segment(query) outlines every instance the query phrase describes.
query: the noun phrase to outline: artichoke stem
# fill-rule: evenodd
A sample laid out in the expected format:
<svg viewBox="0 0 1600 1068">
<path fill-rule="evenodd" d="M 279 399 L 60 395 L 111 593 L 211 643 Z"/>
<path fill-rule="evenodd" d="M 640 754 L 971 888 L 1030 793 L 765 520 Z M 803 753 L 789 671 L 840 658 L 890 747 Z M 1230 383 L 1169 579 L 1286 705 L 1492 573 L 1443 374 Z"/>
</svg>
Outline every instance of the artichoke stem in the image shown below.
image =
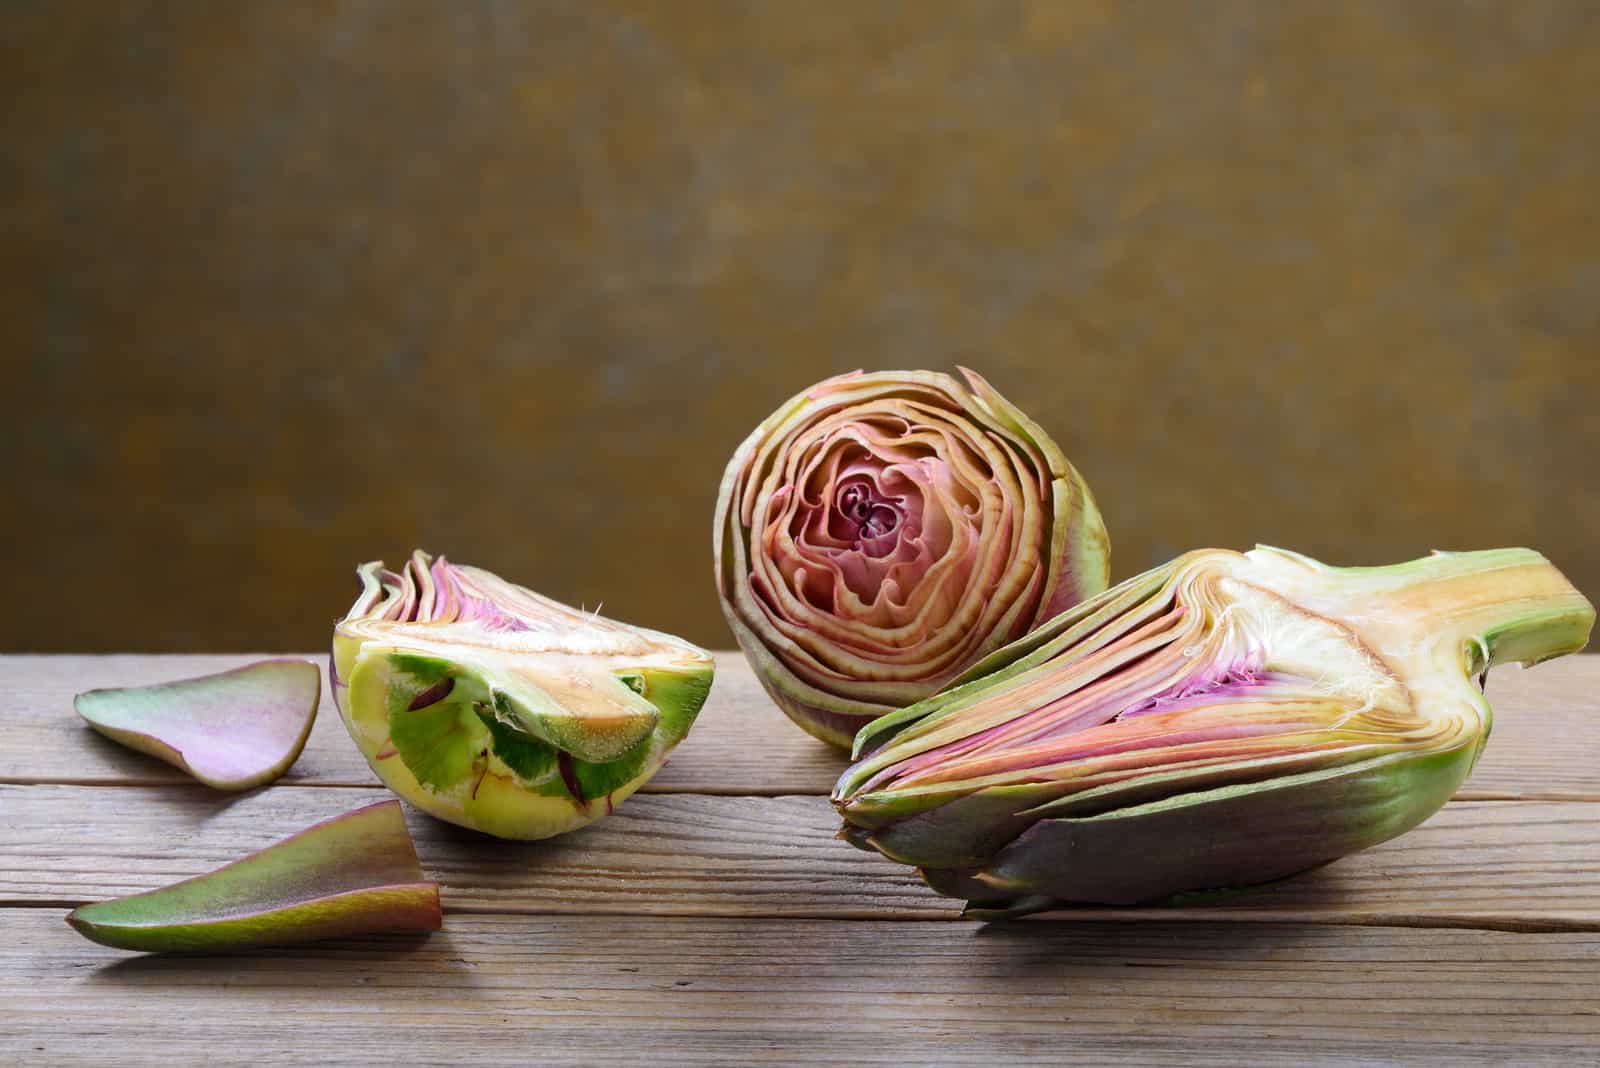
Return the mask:
<svg viewBox="0 0 1600 1068">
<path fill-rule="evenodd" d="M 1512 661 L 1530 665 L 1583 649 L 1594 620 L 1594 609 L 1558 569 L 1533 549 L 1513 548 L 1468 552 L 1441 552 L 1400 565 L 1375 568 L 1330 568 L 1298 554 L 1259 550 L 1261 563 L 1283 571 L 1274 587 L 1329 615 L 1355 623 L 1358 630 L 1381 650 L 1414 649 L 1413 619 L 1432 619 L 1429 637 L 1470 676 Z"/>
<path fill-rule="evenodd" d="M 1480 673 L 1491 667 L 1514 662 L 1530 665 L 1581 650 L 1586 644 L 1595 615 L 1592 606 L 1555 567 L 1538 554 L 1524 549 L 1436 555 L 1425 559 L 1437 572 L 1408 589 L 1407 595 L 1437 600 L 1447 629 L 1460 640 L 1467 674 Z"/>
</svg>

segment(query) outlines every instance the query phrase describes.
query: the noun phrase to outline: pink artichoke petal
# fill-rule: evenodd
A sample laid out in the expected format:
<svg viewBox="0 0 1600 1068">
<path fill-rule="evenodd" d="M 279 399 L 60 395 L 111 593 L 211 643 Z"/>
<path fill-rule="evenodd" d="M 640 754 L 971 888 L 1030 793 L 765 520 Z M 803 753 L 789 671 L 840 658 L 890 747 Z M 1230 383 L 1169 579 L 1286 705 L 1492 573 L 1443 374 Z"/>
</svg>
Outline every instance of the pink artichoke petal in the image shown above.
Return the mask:
<svg viewBox="0 0 1600 1068">
<path fill-rule="evenodd" d="M 424 879 L 399 803 L 389 799 L 320 823 L 294 836 L 215 871 L 161 889 L 77 908 L 65 919 L 89 940 L 117 948 L 154 952 L 214 952 L 373 933 L 439 930 L 442 924 L 438 884 Z"/>
<path fill-rule="evenodd" d="M 95 730 L 120 743 L 173 764 L 215 789 L 234 791 L 247 789 L 275 780 L 297 759 L 312 728 L 320 695 L 320 674 L 317 666 L 304 660 L 272 659 L 218 674 L 143 687 L 86 691 L 75 698 L 74 708 Z"/>
</svg>

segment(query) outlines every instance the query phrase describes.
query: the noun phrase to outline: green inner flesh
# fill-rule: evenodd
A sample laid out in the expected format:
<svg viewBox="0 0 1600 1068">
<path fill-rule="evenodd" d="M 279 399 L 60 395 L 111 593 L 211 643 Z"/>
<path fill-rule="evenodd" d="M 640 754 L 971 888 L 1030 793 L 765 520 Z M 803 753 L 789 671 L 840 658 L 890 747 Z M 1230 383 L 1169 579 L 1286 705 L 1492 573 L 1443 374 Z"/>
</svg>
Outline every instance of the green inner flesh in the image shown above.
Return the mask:
<svg viewBox="0 0 1600 1068">
<path fill-rule="evenodd" d="M 395 752 L 417 780 L 434 793 L 447 794 L 470 787 L 487 772 L 510 777 L 519 787 L 539 794 L 585 802 L 611 794 L 640 776 L 654 753 L 679 741 L 687 732 L 709 688 L 709 677 L 654 670 L 637 670 L 604 677 L 602 681 L 650 705 L 649 730 L 609 760 L 587 760 L 525 729 L 531 721 L 548 723 L 552 717 L 530 717 L 516 695 L 527 695 L 526 678 L 519 678 L 514 692 L 498 688 L 499 677 L 443 658 L 412 653 L 362 654 L 352 677 L 350 700 L 358 706 L 379 700 Z M 594 688 L 586 679 L 584 691 Z"/>
</svg>

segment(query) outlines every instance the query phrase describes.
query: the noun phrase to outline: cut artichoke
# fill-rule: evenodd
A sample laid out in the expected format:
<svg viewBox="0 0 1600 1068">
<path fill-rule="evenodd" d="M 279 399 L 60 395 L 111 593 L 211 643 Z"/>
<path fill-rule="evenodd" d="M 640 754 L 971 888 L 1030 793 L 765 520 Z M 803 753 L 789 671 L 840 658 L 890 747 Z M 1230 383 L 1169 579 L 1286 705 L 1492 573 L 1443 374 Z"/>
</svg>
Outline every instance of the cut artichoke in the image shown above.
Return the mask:
<svg viewBox="0 0 1600 1068">
<path fill-rule="evenodd" d="M 713 683 L 711 655 L 675 637 L 622 624 L 560 604 L 480 569 L 451 564 L 418 551 L 398 574 L 373 561 L 359 568 L 364 591 L 334 632 L 331 687 L 346 727 L 374 770 L 399 795 L 439 818 L 505 838 L 536 839 L 571 831 L 606 815 L 651 777 L 692 725 Z"/>
<path fill-rule="evenodd" d="M 842 748 L 871 719 L 935 693 L 978 660 L 1069 606 L 1106 588 L 1109 539 L 1086 484 L 1047 434 L 976 374 L 964 370 L 965 382 L 940 373 L 905 371 L 839 375 L 798 394 L 760 425 L 736 450 L 723 477 L 714 523 L 715 568 L 723 611 L 747 659 L 776 704 L 808 733 Z"/>
<path fill-rule="evenodd" d="M 977 665 L 950 690 L 870 723 L 856 738 L 856 763 L 842 776 L 834 795 L 850 842 L 920 868 L 934 890 L 969 900 L 969 914 L 989 918 L 1073 903 L 1132 904 L 1198 891 L 1235 889 L 1288 876 L 1401 834 L 1434 813 L 1466 778 L 1488 738 L 1491 716 L 1480 674 L 1503 662 L 1535 663 L 1583 648 L 1595 610 L 1543 556 L 1525 549 L 1442 554 L 1387 567 L 1335 569 L 1294 553 L 1263 547 L 1247 553 L 1204 549 L 1142 574 L 1068 611 Z"/>
</svg>

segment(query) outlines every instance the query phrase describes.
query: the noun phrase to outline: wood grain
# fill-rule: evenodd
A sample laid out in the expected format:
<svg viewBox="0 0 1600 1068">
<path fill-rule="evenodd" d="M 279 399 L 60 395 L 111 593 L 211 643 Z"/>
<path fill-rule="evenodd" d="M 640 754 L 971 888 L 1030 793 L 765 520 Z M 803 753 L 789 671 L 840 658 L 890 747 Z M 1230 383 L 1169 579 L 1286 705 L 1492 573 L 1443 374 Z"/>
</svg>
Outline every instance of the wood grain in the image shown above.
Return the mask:
<svg viewBox="0 0 1600 1068">
<path fill-rule="evenodd" d="M 272 1064 L 373 1063 L 392 1053 L 404 1063 L 543 1064 L 958 1064 L 963 1065 L 1092 1063 L 1225 1065 L 1530 1063 L 1593 1064 L 1600 1041 L 1600 936 L 1180 923 L 1106 924 L 1038 923 L 989 928 L 881 922 L 457 915 L 431 938 L 365 938 L 223 958 L 128 957 L 81 940 L 50 909 L 0 909 L 0 1062 L 19 1065 L 101 1064 L 156 1065 L 248 1059 L 248 1050 L 269 1051 Z"/>
<path fill-rule="evenodd" d="M 581 832 L 541 843 L 503 843 L 411 812 L 411 828 L 426 870 L 443 883 L 446 910 L 557 914 L 702 915 L 831 918 L 955 919 L 960 903 L 933 894 L 909 869 L 836 840 L 837 821 L 824 799 L 658 795 L 633 798 L 612 817 Z M 1462 926 L 1509 929 L 1600 929 L 1600 805 L 1571 802 L 1455 802 L 1406 836 L 1285 883 L 1217 905 L 1164 910 L 1163 915 L 1255 921 Z M 314 823 L 384 795 L 382 791 L 316 788 L 265 790 L 229 799 L 197 786 L 154 790 L 69 786 L 0 786 L 0 904 L 77 903 L 148 889 L 212 869 Z M 1076 914 L 1099 920 L 1151 915 L 1150 910 L 1095 909 Z"/>
<path fill-rule="evenodd" d="M 0 742 L 0 1065 L 58 1065 L 186 1062 L 365 1063 L 600 1064 L 934 1064 L 1335 1064 L 1600 1064 L 1600 760 L 1593 728 L 1600 656 L 1493 675 L 1496 733 L 1473 780 L 1460 797 L 1411 834 L 1274 887 L 1202 908 L 1077 910 L 1000 926 L 959 922 L 959 903 L 933 895 L 910 870 L 841 843 L 825 796 L 844 761 L 782 720 L 737 654 L 719 654 L 719 680 L 698 727 L 651 786 L 597 826 L 547 843 L 501 843 L 411 812 L 408 817 L 424 866 L 445 885 L 446 930 L 429 938 L 352 940 L 226 958 L 129 958 L 82 940 L 59 921 L 66 906 L 155 887 L 212 869 L 325 818 L 386 796 L 349 742 L 327 697 L 306 754 L 278 786 L 221 796 L 82 727 L 70 707 L 74 691 L 223 670 L 251 657 L 0 657 L 10 699 Z"/>
<path fill-rule="evenodd" d="M 5 745 L 0 746 L 0 782 L 155 785 L 187 781 L 180 771 L 111 743 L 84 726 L 71 709 L 74 693 L 101 686 L 137 685 L 222 670 L 257 658 L 247 655 L 175 656 L 0 656 L 0 676 L 6 683 Z M 1600 654 L 1565 658 L 1528 671 L 1503 667 L 1490 676 L 1488 692 L 1497 712 L 1488 750 L 1460 796 L 1475 799 L 1600 800 Z M 717 680 L 698 724 L 645 791 L 770 796 L 828 792 L 847 763 L 841 755 L 794 728 L 770 702 L 738 652 L 717 653 Z M 377 781 L 348 738 L 327 692 L 305 751 L 280 784 L 367 787 Z"/>
</svg>

